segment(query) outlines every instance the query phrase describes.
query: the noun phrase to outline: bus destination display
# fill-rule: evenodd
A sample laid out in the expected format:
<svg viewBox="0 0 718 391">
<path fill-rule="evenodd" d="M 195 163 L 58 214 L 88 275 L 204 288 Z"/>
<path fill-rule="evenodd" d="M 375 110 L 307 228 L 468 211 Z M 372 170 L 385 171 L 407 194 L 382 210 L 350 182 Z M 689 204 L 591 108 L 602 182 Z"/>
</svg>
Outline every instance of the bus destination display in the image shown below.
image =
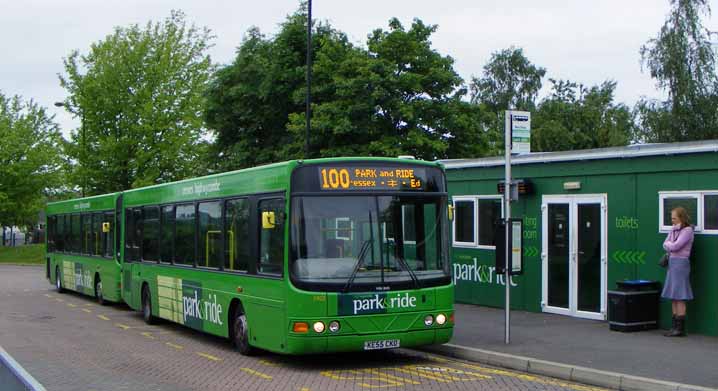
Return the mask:
<svg viewBox="0 0 718 391">
<path fill-rule="evenodd" d="M 318 167 L 319 181 L 321 190 L 413 190 L 421 191 L 425 189 L 425 185 L 426 177 L 424 168 L 410 167 L 327 167 Z"/>
</svg>

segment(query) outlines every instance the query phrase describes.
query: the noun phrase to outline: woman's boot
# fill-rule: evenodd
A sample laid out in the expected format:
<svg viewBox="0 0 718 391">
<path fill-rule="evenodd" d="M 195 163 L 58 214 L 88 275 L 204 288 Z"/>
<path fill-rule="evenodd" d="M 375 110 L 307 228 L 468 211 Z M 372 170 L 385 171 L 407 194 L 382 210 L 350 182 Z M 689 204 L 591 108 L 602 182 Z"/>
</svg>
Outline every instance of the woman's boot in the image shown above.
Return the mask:
<svg viewBox="0 0 718 391">
<path fill-rule="evenodd" d="M 677 316 L 675 317 L 676 327 L 668 336 L 673 337 L 681 337 L 686 335 L 685 332 L 685 316 Z"/>
<path fill-rule="evenodd" d="M 676 323 L 676 315 L 673 315 L 672 318 L 672 324 L 671 329 L 663 335 L 667 337 L 674 336 L 673 334 L 675 331 L 677 327 Z"/>
</svg>

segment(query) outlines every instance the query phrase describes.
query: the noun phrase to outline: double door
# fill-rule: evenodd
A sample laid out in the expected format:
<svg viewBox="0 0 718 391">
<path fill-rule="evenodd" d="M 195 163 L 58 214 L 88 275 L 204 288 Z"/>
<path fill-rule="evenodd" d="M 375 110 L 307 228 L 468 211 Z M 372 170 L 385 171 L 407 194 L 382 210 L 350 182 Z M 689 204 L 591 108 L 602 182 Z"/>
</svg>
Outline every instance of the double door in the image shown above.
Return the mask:
<svg viewBox="0 0 718 391">
<path fill-rule="evenodd" d="M 542 202 L 543 241 L 542 246 L 542 310 L 548 312 L 584 318 L 605 320 L 606 308 L 607 247 L 606 240 L 606 195 L 577 195 L 575 196 L 544 196 Z"/>
</svg>

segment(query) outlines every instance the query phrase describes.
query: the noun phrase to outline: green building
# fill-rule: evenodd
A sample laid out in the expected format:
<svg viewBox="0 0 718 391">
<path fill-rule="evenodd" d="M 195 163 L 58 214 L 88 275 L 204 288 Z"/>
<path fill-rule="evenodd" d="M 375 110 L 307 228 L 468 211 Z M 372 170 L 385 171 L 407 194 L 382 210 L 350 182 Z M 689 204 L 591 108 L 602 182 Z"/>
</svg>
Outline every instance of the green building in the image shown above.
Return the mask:
<svg viewBox="0 0 718 391">
<path fill-rule="evenodd" d="M 665 280 L 665 270 L 656 264 L 663 253 L 662 244 L 670 227 L 670 209 L 680 205 L 688 210 L 696 232 L 691 259 L 691 282 L 695 299 L 688 304 L 687 331 L 718 336 L 718 193 L 718 141 L 646 145 L 579 151 L 526 154 L 512 157 L 513 180 L 524 180 L 523 193 L 512 205 L 512 216 L 524 219 L 524 275 L 512 277 L 512 309 L 562 314 L 567 316 L 607 320 L 608 291 L 614 289 L 617 281 L 629 279 Z M 452 257 L 457 302 L 503 307 L 505 280 L 494 272 L 495 255 L 493 222 L 503 214 L 499 184 L 504 180 L 504 159 L 498 158 L 446 160 L 448 188 L 455 210 L 452 234 Z M 663 300 L 660 306 L 660 326 L 670 328 L 671 303 Z"/>
</svg>

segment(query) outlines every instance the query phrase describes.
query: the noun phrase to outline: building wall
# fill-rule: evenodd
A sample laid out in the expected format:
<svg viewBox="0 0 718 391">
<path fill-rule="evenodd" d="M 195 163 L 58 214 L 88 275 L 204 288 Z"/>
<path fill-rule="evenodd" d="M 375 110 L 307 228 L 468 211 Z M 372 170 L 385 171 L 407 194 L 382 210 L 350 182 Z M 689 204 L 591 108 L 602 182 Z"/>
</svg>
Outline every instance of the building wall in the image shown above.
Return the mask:
<svg viewBox="0 0 718 391">
<path fill-rule="evenodd" d="M 512 203 L 512 216 L 524 218 L 524 275 L 513 277 L 512 308 L 537 312 L 541 312 L 542 266 L 541 262 L 542 240 L 542 215 L 541 204 L 543 195 L 582 194 L 607 194 L 607 290 L 615 289 L 617 281 L 628 279 L 647 279 L 665 282 L 665 270 L 656 264 L 663 253 L 661 246 L 666 234 L 659 232 L 659 191 L 718 190 L 718 153 L 699 154 L 582 161 L 527 164 L 513 166 L 513 177 L 530 179 L 534 186 L 534 194 L 520 197 L 519 201 Z M 687 331 L 710 335 L 718 334 L 718 236 L 696 233 L 691 260 L 691 282 L 696 299 L 688 305 Z M 456 300 L 460 302 L 502 307 L 504 302 L 503 278 L 498 278 L 493 271 L 494 250 L 452 248 L 453 269 L 456 282 Z M 450 196 L 465 195 L 497 195 L 497 184 L 504 176 L 504 167 L 447 169 L 448 188 Z M 669 301 L 661 301 L 661 327 L 670 327 L 671 308 Z M 563 182 L 581 182 L 581 190 L 563 190 Z"/>
</svg>

